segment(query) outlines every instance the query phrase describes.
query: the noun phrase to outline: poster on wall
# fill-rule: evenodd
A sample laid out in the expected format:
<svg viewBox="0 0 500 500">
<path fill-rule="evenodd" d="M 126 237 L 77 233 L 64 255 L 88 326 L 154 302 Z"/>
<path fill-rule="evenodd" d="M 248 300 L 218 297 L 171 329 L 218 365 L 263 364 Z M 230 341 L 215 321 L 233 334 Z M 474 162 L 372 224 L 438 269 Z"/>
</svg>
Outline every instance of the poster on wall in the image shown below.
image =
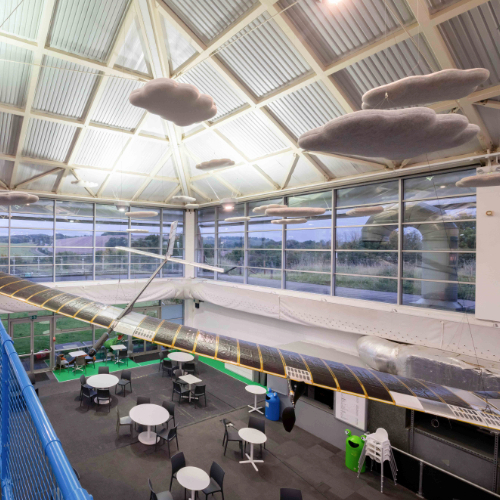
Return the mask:
<svg viewBox="0 0 500 500">
<path fill-rule="evenodd" d="M 359 429 L 363 431 L 367 431 L 367 399 L 339 392 L 335 392 L 335 403 L 334 408 L 335 414 L 335 418 Z"/>
</svg>

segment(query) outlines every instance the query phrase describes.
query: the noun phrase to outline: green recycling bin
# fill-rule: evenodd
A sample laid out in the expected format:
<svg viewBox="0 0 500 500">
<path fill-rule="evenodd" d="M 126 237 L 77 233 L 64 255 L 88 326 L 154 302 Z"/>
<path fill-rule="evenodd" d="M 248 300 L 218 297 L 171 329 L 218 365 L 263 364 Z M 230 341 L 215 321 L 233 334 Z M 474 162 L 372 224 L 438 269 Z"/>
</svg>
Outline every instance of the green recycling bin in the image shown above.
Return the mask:
<svg viewBox="0 0 500 500">
<path fill-rule="evenodd" d="M 352 435 L 350 430 L 347 428 L 345 432 L 347 436 L 346 441 L 346 454 L 345 463 L 346 467 L 354 471 L 354 472 L 358 472 L 359 459 L 365 443 L 363 439 L 364 435 L 360 436 Z M 365 468 L 364 464 L 361 473 L 365 472 Z"/>
</svg>

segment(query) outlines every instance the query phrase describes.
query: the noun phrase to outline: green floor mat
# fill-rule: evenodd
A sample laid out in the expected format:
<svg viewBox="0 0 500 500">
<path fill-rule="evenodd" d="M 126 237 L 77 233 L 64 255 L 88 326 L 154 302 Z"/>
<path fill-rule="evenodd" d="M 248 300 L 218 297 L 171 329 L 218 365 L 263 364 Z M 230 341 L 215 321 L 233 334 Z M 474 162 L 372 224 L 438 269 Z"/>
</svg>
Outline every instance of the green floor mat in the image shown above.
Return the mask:
<svg viewBox="0 0 500 500">
<path fill-rule="evenodd" d="M 87 365 L 85 372 L 80 371 L 74 372 L 72 368 L 53 371 L 56 378 L 59 382 L 63 382 L 78 379 L 83 374 L 87 377 L 98 374 L 98 368 L 101 366 L 107 366 L 110 373 L 120 371 L 127 369 L 137 368 L 144 365 L 135 362 L 129 359 L 128 363 L 115 364 L 114 362 L 102 363 L 104 362 L 96 362 L 95 367 L 91 364 Z M 150 364 L 150 362 L 146 362 L 145 364 Z"/>
<path fill-rule="evenodd" d="M 229 376 L 247 384 L 248 385 L 257 385 L 265 388 L 267 387 L 263 385 L 252 381 L 225 368 L 225 364 L 223 362 L 209 358 L 199 357 L 198 360 L 199 361 L 210 366 L 215 369 L 224 373 Z"/>
</svg>

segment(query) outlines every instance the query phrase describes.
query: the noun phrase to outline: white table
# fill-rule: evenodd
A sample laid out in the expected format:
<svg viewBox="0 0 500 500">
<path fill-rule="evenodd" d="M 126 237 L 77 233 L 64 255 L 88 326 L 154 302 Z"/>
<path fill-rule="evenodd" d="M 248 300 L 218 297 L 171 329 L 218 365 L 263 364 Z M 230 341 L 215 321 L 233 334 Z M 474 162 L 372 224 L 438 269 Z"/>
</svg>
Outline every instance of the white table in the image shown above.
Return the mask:
<svg viewBox="0 0 500 500">
<path fill-rule="evenodd" d="M 130 418 L 136 423 L 147 427 L 147 431 L 140 433 L 138 438 L 141 443 L 148 445 L 155 445 L 157 438 L 157 434 L 151 431 L 151 427 L 162 425 L 164 423 L 169 419 L 169 412 L 164 407 L 153 404 L 141 404 L 132 408 L 129 413 Z"/>
<path fill-rule="evenodd" d="M 195 492 L 200 491 L 208 487 L 210 483 L 210 478 L 208 474 L 201 469 L 192 466 L 188 466 L 181 469 L 177 472 L 176 476 L 177 480 L 181 486 L 191 491 L 191 500 L 195 500 Z"/>
<path fill-rule="evenodd" d="M 87 380 L 87 384 L 96 389 L 110 389 L 118 384 L 119 380 L 116 376 L 108 374 L 99 374 L 89 377 Z M 111 396 L 107 402 L 103 402 L 102 404 L 109 404 L 111 401 Z M 97 397 L 93 399 L 97 402 Z"/>
<path fill-rule="evenodd" d="M 179 379 L 185 382 L 189 385 L 189 402 L 191 402 L 191 389 L 193 384 L 196 384 L 203 381 L 193 375 L 189 374 L 188 375 L 184 375 L 179 377 Z"/>
<path fill-rule="evenodd" d="M 170 360 L 178 362 L 179 366 L 179 368 L 182 373 L 182 367 L 183 363 L 192 361 L 194 360 L 194 356 L 190 354 L 182 352 L 174 352 L 172 353 L 171 353 L 167 356 Z"/>
<path fill-rule="evenodd" d="M 248 460 L 244 461 L 240 461 L 240 463 L 251 463 L 257 472 L 258 470 L 256 463 L 263 463 L 263 460 L 254 460 L 254 444 L 264 444 L 267 440 L 267 436 L 259 430 L 252 428 L 243 428 L 238 431 L 239 436 L 246 442 L 250 443 L 250 455 L 246 454 Z"/>
<path fill-rule="evenodd" d="M 247 406 L 250 408 L 249 413 L 256 411 L 257 412 L 263 414 L 262 410 L 261 412 L 262 407 L 257 407 L 257 396 L 260 395 L 266 394 L 267 391 L 266 388 L 256 385 L 247 385 L 245 388 L 246 391 L 250 393 L 254 394 L 254 406 L 250 405 Z"/>
<path fill-rule="evenodd" d="M 81 350 L 76 350 L 78 351 L 74 351 L 67 354 L 71 355 L 73 357 L 87 356 L 87 353 L 85 351 Z"/>
<path fill-rule="evenodd" d="M 128 349 L 127 348 L 125 345 L 119 344 L 115 344 L 117 345 L 112 345 L 110 346 L 113 351 L 115 352 L 115 364 L 119 364 L 124 362 L 122 361 L 120 361 L 119 358 L 119 351 L 124 350 Z"/>
</svg>

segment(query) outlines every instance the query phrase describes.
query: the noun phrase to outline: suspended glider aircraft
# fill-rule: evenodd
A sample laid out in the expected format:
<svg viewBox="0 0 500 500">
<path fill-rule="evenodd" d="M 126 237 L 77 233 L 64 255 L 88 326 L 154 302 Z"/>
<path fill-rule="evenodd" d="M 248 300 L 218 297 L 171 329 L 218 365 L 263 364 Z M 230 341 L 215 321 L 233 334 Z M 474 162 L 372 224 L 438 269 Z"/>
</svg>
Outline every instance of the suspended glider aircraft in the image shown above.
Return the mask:
<svg viewBox="0 0 500 500">
<path fill-rule="evenodd" d="M 151 277 L 132 301 L 123 309 L 93 301 L 5 273 L 0 273 L 0 294 L 25 303 L 107 329 L 106 333 L 93 346 L 92 351 L 96 353 L 113 331 L 161 345 L 168 348 L 173 348 L 288 379 L 291 400 L 294 405 L 308 384 L 384 403 L 465 422 L 500 431 L 500 392 L 471 392 L 424 381 L 344 364 L 233 338 L 205 332 L 134 312 L 132 307 L 161 269 L 168 262 L 175 262 L 220 272 L 225 271 L 217 267 L 190 262 L 172 257 L 176 235 L 177 222 L 171 226 L 168 250 L 164 256 L 122 247 L 125 251 L 137 253 L 160 259 L 160 264 Z M 284 414 L 284 427 L 290 431 L 294 420 L 293 409 Z"/>
</svg>

